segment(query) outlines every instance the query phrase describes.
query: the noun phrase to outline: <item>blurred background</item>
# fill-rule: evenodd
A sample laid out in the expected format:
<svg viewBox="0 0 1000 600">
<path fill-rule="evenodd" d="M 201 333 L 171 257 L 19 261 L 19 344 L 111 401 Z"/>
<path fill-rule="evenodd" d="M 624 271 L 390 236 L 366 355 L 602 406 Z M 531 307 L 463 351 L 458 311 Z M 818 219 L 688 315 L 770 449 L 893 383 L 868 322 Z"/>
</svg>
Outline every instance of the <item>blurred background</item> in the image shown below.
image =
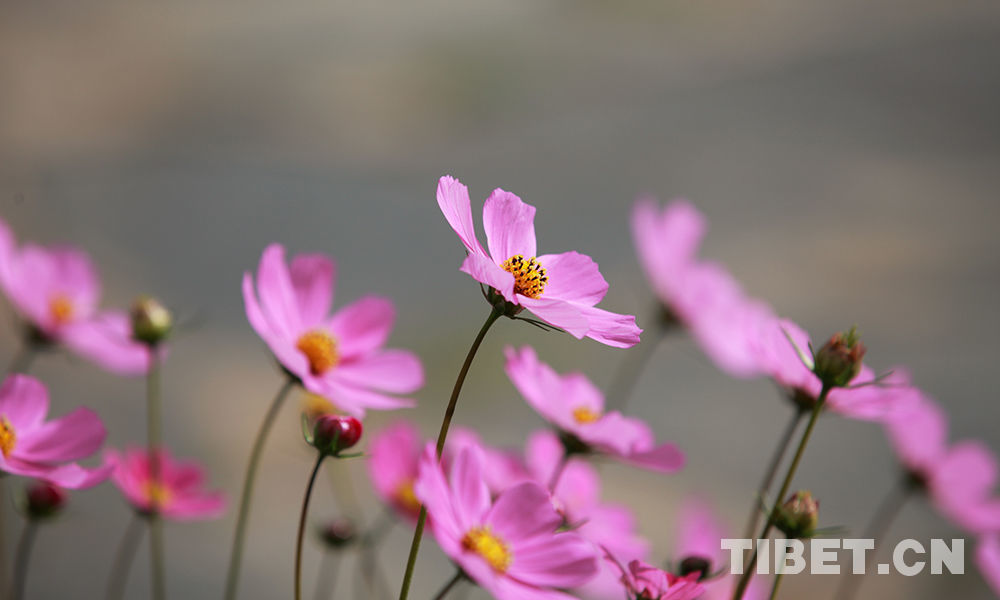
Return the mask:
<svg viewBox="0 0 1000 600">
<path fill-rule="evenodd" d="M 488 310 L 472 280 L 458 271 L 462 247 L 435 206 L 436 178 L 449 172 L 470 186 L 475 214 L 490 190 L 501 185 L 536 206 L 541 253 L 578 249 L 595 257 L 612 288 L 602 306 L 650 322 L 652 299 L 633 254 L 627 215 L 637 193 L 689 197 L 711 220 L 704 255 L 724 261 L 749 289 L 821 338 L 857 323 L 875 368 L 909 365 L 917 383 L 949 408 L 954 438 L 981 438 L 1000 451 L 1000 408 L 993 379 L 1000 356 L 1000 239 L 997 235 L 1000 171 L 1000 5 L 990 1 L 688 2 L 268 2 L 0 2 L 0 213 L 21 239 L 76 244 L 90 251 L 103 272 L 105 305 L 125 306 L 138 292 L 159 295 L 183 317 L 203 317 L 200 327 L 177 336 L 165 374 L 166 438 L 177 453 L 207 462 L 213 483 L 236 500 L 252 436 L 282 377 L 245 320 L 238 282 L 269 242 L 331 253 L 340 264 L 336 306 L 373 291 L 396 299 L 400 318 L 390 343 L 418 351 L 428 370 L 418 409 L 405 413 L 433 433 L 467 346 Z M 689 468 L 665 478 L 614 465 L 603 466 L 606 499 L 632 504 L 659 560 L 669 558 L 674 507 L 692 492 L 707 495 L 738 530 L 788 410 L 769 383 L 735 381 L 719 373 L 683 335 L 665 341 L 637 386 L 632 410 L 689 453 Z M 505 344 L 530 343 L 558 370 L 583 370 L 599 384 L 608 383 L 627 352 L 505 321 L 489 335 L 465 389 L 456 423 L 477 427 L 489 442 L 518 445 L 540 422 L 505 379 L 500 362 Z M 288 597 L 297 510 L 312 459 L 299 434 L 297 406 L 288 405 L 270 440 L 258 484 L 241 589 L 245 598 Z M 30 598 L 101 598 L 114 551 L 130 515 L 115 488 L 105 485 L 72 496 L 69 514 L 40 532 L 28 588 Z M 822 499 L 822 524 L 849 526 L 855 534 L 896 480 L 896 464 L 877 426 L 824 417 L 797 480 Z M 145 440 L 143 383 L 114 377 L 69 357 L 53 354 L 33 369 L 50 386 L 56 414 L 86 403 L 105 418 L 112 447 Z M 167 526 L 169 592 L 176 598 L 220 598 L 235 516 L 232 508 L 222 521 Z M 990 598 L 970 558 L 965 576 L 871 577 L 861 594 L 869 598 Z M 919 500 L 909 505 L 889 535 L 892 540 L 960 535 Z M 442 554 L 428 542 L 420 556 L 413 598 L 427 598 L 452 573 Z M 395 591 L 411 533 L 399 525 L 381 553 Z M 784 597 L 825 597 L 835 579 L 792 577 L 784 584 Z M 339 475 L 352 478 L 371 520 L 378 514 L 361 461 Z M 128 585 L 129 598 L 147 597 L 148 561 L 143 543 Z M 320 486 L 312 513 L 317 520 L 339 514 L 330 485 Z M 19 341 L 4 315 L 0 360 L 12 358 Z M 313 542 L 305 566 L 306 590 L 311 590 L 321 555 Z M 398 415 L 373 414 L 365 425 L 371 432 Z"/>
</svg>

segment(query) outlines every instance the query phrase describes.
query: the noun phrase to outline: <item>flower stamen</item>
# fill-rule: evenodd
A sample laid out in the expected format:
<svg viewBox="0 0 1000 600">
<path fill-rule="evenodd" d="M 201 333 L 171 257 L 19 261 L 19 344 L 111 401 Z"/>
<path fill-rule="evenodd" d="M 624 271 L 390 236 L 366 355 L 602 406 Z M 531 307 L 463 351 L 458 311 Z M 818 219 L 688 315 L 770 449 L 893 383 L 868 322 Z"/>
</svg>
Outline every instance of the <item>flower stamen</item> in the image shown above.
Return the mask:
<svg viewBox="0 0 1000 600">
<path fill-rule="evenodd" d="M 52 296 L 49 302 L 49 310 L 52 320 L 58 325 L 65 324 L 72 320 L 74 312 L 74 307 L 71 299 L 64 294 L 59 293 Z"/>
<path fill-rule="evenodd" d="M 602 416 L 600 412 L 595 411 L 588 407 L 582 406 L 574 409 L 572 414 L 575 421 L 580 424 L 589 424 L 598 421 Z"/>
<path fill-rule="evenodd" d="M 161 508 L 169 503 L 172 496 L 172 492 L 164 483 L 149 481 L 143 485 L 143 494 L 149 501 L 151 505 Z"/>
<path fill-rule="evenodd" d="M 526 260 L 523 255 L 518 254 L 507 259 L 500 266 L 515 277 L 514 292 L 529 298 L 535 299 L 542 295 L 548 280 L 545 269 L 538 261 L 536 256 Z"/>
<path fill-rule="evenodd" d="M 16 444 L 16 435 L 13 427 L 10 422 L 6 417 L 0 416 L 0 450 L 5 458 L 8 458 Z"/>
<path fill-rule="evenodd" d="M 402 483 L 395 492 L 396 501 L 405 509 L 413 513 L 419 513 L 421 505 L 415 494 L 414 485 L 413 480 Z"/>
<path fill-rule="evenodd" d="M 313 330 L 302 335 L 298 340 L 296 346 L 307 358 L 313 375 L 321 375 L 333 368 L 339 361 L 336 341 L 328 332 L 321 330 Z"/>
<path fill-rule="evenodd" d="M 492 532 L 488 527 L 475 527 L 467 532 L 462 540 L 462 548 L 479 554 L 498 573 L 505 573 L 511 564 L 513 557 L 506 543 Z"/>
</svg>

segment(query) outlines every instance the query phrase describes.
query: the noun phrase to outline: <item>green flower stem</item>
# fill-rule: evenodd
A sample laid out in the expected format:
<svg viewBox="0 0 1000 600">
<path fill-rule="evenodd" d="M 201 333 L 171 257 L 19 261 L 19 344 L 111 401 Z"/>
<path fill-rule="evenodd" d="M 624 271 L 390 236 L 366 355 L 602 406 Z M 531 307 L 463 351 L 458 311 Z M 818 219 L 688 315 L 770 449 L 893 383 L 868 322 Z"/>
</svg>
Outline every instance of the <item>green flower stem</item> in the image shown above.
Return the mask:
<svg viewBox="0 0 1000 600">
<path fill-rule="evenodd" d="M 606 397 L 607 401 L 607 410 L 615 410 L 624 411 L 633 392 L 636 384 L 645 367 L 666 335 L 674 326 L 674 321 L 659 313 L 653 326 L 645 332 L 645 336 L 640 343 L 627 354 L 620 364 L 614 377 L 607 389 Z M 659 308 L 661 314 L 665 309 Z"/>
<path fill-rule="evenodd" d="M 443 450 L 452 418 L 454 414 L 459 396 L 465 380 L 474 358 L 489 329 L 503 313 L 503 304 L 498 304 L 493 307 L 489 316 L 482 327 L 469 350 L 455 383 L 441 426 L 437 440 L 436 451 L 439 459 Z M 427 517 L 426 508 L 422 506 L 420 511 L 411 546 L 404 574 L 399 600 L 406 600 L 411 585 L 416 560 Z"/>
<path fill-rule="evenodd" d="M 323 461 L 328 455 L 324 452 L 318 452 L 318 456 L 309 478 L 302 505 L 297 535 L 294 574 L 294 600 L 301 600 L 301 570 L 302 554 L 304 535 L 307 519 L 308 508 L 316 478 Z"/>
<path fill-rule="evenodd" d="M 790 445 L 795 432 L 801 421 L 806 416 L 807 409 L 796 407 L 791 419 L 787 425 L 776 447 L 771 460 L 759 487 L 748 518 L 743 537 L 745 539 L 749 539 L 757 529 L 761 512 L 760 505 L 766 498 L 771 488 L 778 469 Z M 780 498 L 775 501 L 784 500 Z"/>
<path fill-rule="evenodd" d="M 769 598 L 769 600 L 776 600 L 783 577 L 784 573 L 780 572 L 776 574 L 775 578 Z"/>
<path fill-rule="evenodd" d="M 161 486 L 161 466 L 158 453 L 161 445 L 161 422 L 160 373 L 160 365 L 158 349 L 155 344 L 149 344 L 147 348 L 149 360 L 149 366 L 146 379 L 147 385 L 147 440 L 151 482 L 150 509 L 147 517 L 150 531 L 150 544 L 152 599 L 157 600 L 164 600 L 166 595 L 164 545 L 163 539 L 162 518 L 160 514 L 159 497 Z"/>
<path fill-rule="evenodd" d="M 24 593 L 31 551 L 38 525 L 37 521 L 33 519 L 29 519 L 25 524 L 24 528 L 17 546 L 14 571 L 14 577 L 13 584 L 10 595 L 11 600 L 22 600 L 24 597 Z"/>
<path fill-rule="evenodd" d="M 825 402 L 830 390 L 830 386 L 824 385 L 817 399 L 812 411 L 806 428 L 801 438 L 792 462 L 789 467 L 775 501 L 775 506 L 771 511 L 763 529 L 758 539 L 767 539 L 774 525 L 778 508 L 788 492 L 819 416 L 825 406 Z M 743 574 L 733 596 L 733 600 L 741 600 L 752 577 L 758 558 L 756 548 L 752 553 L 749 563 L 745 566 Z"/>
<path fill-rule="evenodd" d="M 107 591 L 107 600 L 119 600 L 123 597 L 129 571 L 144 529 L 142 521 L 138 514 L 134 514 L 131 518 L 119 545 L 113 565 Z"/>
<path fill-rule="evenodd" d="M 274 398 L 261 424 L 253 444 L 244 479 L 236 526 L 227 574 L 225 593 L 224 598 L 228 600 L 234 600 L 236 596 L 245 540 L 246 530 L 254 484 L 265 441 L 280 409 L 295 383 L 290 377 L 282 386 Z"/>
<path fill-rule="evenodd" d="M 434 597 L 434 600 L 443 600 L 448 593 L 464 578 L 464 573 L 459 569 L 454 576 L 450 579 Z"/>
</svg>

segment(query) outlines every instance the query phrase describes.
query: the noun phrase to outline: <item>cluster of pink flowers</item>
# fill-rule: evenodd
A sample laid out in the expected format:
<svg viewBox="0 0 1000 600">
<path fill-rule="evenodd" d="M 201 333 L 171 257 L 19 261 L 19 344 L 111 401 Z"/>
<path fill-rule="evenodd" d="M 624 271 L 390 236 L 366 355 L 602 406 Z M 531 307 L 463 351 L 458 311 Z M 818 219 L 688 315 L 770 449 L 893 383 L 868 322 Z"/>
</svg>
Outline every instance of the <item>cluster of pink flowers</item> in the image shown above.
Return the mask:
<svg viewBox="0 0 1000 600">
<path fill-rule="evenodd" d="M 677 445 L 659 440 L 645 420 L 625 414 L 624 398 L 608 398 L 583 372 L 558 373 L 526 345 L 493 352 L 490 365 L 505 370 L 515 392 L 537 413 L 540 427 L 511 448 L 489 445 L 475 428 L 450 426 L 465 377 L 490 325 L 503 317 L 617 348 L 635 347 L 642 333 L 634 317 L 598 308 L 609 287 L 593 259 L 576 251 L 538 255 L 534 225 L 535 207 L 498 188 L 483 203 L 484 246 L 477 237 L 467 187 L 447 175 L 438 181 L 437 204 L 467 252 L 458 268 L 479 283 L 491 311 L 460 372 L 436 442 L 424 437 L 415 423 L 400 418 L 365 439 L 366 468 L 375 494 L 415 535 L 400 599 L 406 597 L 424 525 L 458 572 L 437 598 L 468 579 L 500 600 L 618 599 L 638 600 L 763 599 L 770 579 L 733 579 L 719 541 L 735 536 L 704 497 L 692 496 L 678 512 L 671 560 L 659 561 L 629 506 L 605 500 L 596 458 L 607 458 L 661 477 L 679 472 L 686 457 Z M 883 427 L 897 455 L 909 490 L 923 493 L 948 521 L 979 540 L 975 559 L 988 584 L 1000 595 L 1000 497 L 994 492 L 1000 473 L 995 455 L 980 441 L 950 443 L 944 410 L 913 384 L 906 368 L 894 367 L 881 374 L 862 362 L 866 350 L 852 332 L 837 335 L 816 351 L 806 330 L 747 293 L 722 264 L 699 257 L 707 222 L 692 204 L 681 200 L 663 207 L 646 197 L 632 211 L 632 230 L 638 258 L 662 307 L 657 332 L 682 327 L 721 371 L 740 379 L 767 378 L 775 382 L 799 417 L 811 415 L 800 453 L 822 409 Z M 295 561 L 295 595 L 299 598 L 303 533 L 312 489 L 324 459 L 356 456 L 343 452 L 361 441 L 366 412 L 411 408 L 424 381 L 423 364 L 414 352 L 387 347 L 397 314 L 392 300 L 371 294 L 333 311 L 337 264 L 323 253 L 300 254 L 287 259 L 284 246 L 274 243 L 264 249 L 255 273 L 243 273 L 242 292 L 248 323 L 263 341 L 284 382 L 250 450 L 225 596 L 235 598 L 254 478 L 265 439 L 289 389 L 301 387 L 324 406 L 303 416 L 304 439 L 318 451 L 306 489 Z M 21 359 L 0 385 L 0 472 L 42 480 L 29 494 L 38 516 L 62 506 L 65 489 L 89 488 L 109 478 L 138 516 L 186 521 L 221 517 L 227 505 L 222 493 L 206 489 L 205 472 L 197 463 L 178 459 L 151 434 L 148 446 L 106 451 L 91 467 L 80 463 L 99 454 L 106 435 L 100 418 L 87 407 L 48 421 L 48 394 L 43 383 L 23 373 L 30 362 Z M 18 245 L 7 225 L 0 220 L 0 287 L 23 324 L 24 357 L 48 349 L 67 349 L 115 374 L 152 377 L 167 354 L 162 342 L 169 327 L 161 312 L 98 310 L 100 283 L 88 256 L 78 249 Z M 325 537 L 336 551 L 356 543 L 370 553 L 378 535 L 344 526 Z M 766 511 L 765 536 L 775 526 L 780 505 Z M 794 477 L 798 454 L 788 472 L 783 491 Z"/>
</svg>

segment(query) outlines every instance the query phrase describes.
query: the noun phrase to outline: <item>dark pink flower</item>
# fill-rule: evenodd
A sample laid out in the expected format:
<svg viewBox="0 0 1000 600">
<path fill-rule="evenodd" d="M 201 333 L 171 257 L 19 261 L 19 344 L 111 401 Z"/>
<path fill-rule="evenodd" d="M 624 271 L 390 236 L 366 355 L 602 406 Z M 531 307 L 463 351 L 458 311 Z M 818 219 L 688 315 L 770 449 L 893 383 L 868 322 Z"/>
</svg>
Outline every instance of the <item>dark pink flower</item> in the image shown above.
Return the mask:
<svg viewBox="0 0 1000 600">
<path fill-rule="evenodd" d="M 416 425 L 406 421 L 399 421 L 382 429 L 373 436 L 368 448 L 370 457 L 368 461 L 368 472 L 376 493 L 381 500 L 393 508 L 399 515 L 412 522 L 416 522 L 421 507 L 414 492 L 420 456 L 425 443 Z"/>
<path fill-rule="evenodd" d="M 653 433 L 647 424 L 638 419 L 626 417 L 617 411 L 605 412 L 603 395 L 582 373 L 572 373 L 561 376 L 550 367 L 539 361 L 533 349 L 526 346 L 519 352 L 507 347 L 506 371 L 511 380 L 530 405 L 544 418 L 563 432 L 571 435 L 589 448 L 609 455 L 636 466 L 662 472 L 676 472 L 684 466 L 684 455 L 675 445 L 668 443 L 656 445 Z"/>
<path fill-rule="evenodd" d="M 73 247 L 42 247 L 28 243 L 18 249 L 7 226 L 0 220 L 0 286 L 20 316 L 28 322 L 37 335 L 47 342 L 60 344 L 110 372 L 123 375 L 143 375 L 150 365 L 147 347 L 133 339 L 129 317 L 125 311 L 99 311 L 98 306 L 100 295 L 100 282 L 96 270 L 87 254 Z"/>
<path fill-rule="evenodd" d="M 980 441 L 964 441 L 949 445 L 947 421 L 944 413 L 934 401 L 915 388 L 909 388 L 913 400 L 902 408 L 891 413 L 885 423 L 887 434 L 899 458 L 916 482 L 924 488 L 933 504 L 939 512 L 962 529 L 974 534 L 1000 531 L 1000 497 L 994 493 L 999 478 L 996 456 Z"/>
<path fill-rule="evenodd" d="M 747 296 L 735 278 L 721 264 L 698 259 L 698 249 L 706 228 L 705 218 L 689 203 L 680 199 L 669 204 L 661 212 L 653 198 L 643 198 L 637 202 L 632 214 L 632 231 L 637 254 L 656 295 L 672 317 L 685 327 L 706 354 L 721 370 L 735 377 L 751 377 L 757 374 L 755 358 L 743 333 L 748 324 L 769 311 L 766 305 Z"/>
<path fill-rule="evenodd" d="M 446 476 L 437 459 L 433 443 L 428 445 L 421 460 L 416 495 L 427 508 L 433 533 L 441 548 L 473 580 L 499 600 L 567 600 L 572 597 L 557 590 L 581 586 L 597 574 L 597 557 L 592 545 L 576 533 L 557 531 L 564 522 L 553 506 L 549 494 L 539 484 L 527 482 L 513 486 L 492 499 L 483 476 L 482 454 L 472 445 L 461 448 L 450 466 L 450 477 Z"/>
<path fill-rule="evenodd" d="M 253 276 L 246 272 L 243 279 L 243 293 L 248 320 L 284 368 L 301 380 L 308 391 L 327 397 L 340 409 L 359 417 L 368 409 L 383 410 L 414 406 L 413 400 L 388 395 L 412 393 L 423 385 L 423 370 L 419 360 L 412 352 L 383 348 L 392 328 L 395 317 L 394 305 L 385 298 L 367 296 L 330 315 L 334 290 L 335 265 L 331 258 L 318 254 L 299 254 L 286 267 L 284 247 L 273 243 L 264 250 L 258 269 L 255 294 Z"/>
<path fill-rule="evenodd" d="M 155 503 L 158 511 L 166 519 L 178 521 L 200 520 L 216 518 L 224 514 L 226 503 L 222 492 L 209 492 L 204 489 L 204 469 L 196 462 L 175 460 L 165 448 L 159 449 L 155 454 L 159 469 L 157 480 L 153 481 L 150 457 L 147 448 L 128 448 L 122 455 L 113 450 L 106 451 L 106 464 L 113 468 L 112 480 L 132 506 L 138 511 L 150 511 Z"/>
<path fill-rule="evenodd" d="M 437 191 L 438 203 L 448 222 L 461 239 L 468 253 L 461 270 L 498 293 L 509 303 L 529 310 L 547 323 L 565 330 L 578 339 L 588 337 L 613 347 L 630 347 L 638 343 L 641 330 L 635 324 L 635 316 L 612 313 L 596 307 L 608 291 L 608 285 L 592 258 L 575 252 L 537 255 L 534 222 L 535 208 L 523 202 L 518 196 L 497 188 L 484 203 L 483 220 L 489 250 L 483 248 L 475 235 L 468 189 L 456 179 L 446 175 L 440 179 Z"/>
<path fill-rule="evenodd" d="M 698 583 L 698 574 L 692 574 L 685 577 L 680 577 L 657 568 L 639 560 L 629 561 L 627 569 L 622 567 L 614 557 L 608 554 L 606 559 L 621 571 L 621 579 L 626 591 L 626 595 L 629 600 L 693 600 L 700 597 L 704 591 L 702 585 Z"/>
<path fill-rule="evenodd" d="M 987 535 L 980 539 L 976 549 L 975 559 L 977 567 L 988 584 L 995 594 L 1000 595 L 1000 535 L 994 534 Z"/>
<path fill-rule="evenodd" d="M 76 461 L 94 454 L 103 443 L 106 435 L 105 429 L 97 415 L 87 408 L 80 408 L 65 416 L 46 422 L 49 405 L 48 391 L 40 381 L 25 375 L 12 375 L 7 378 L 0 389 L 0 471 L 49 481 L 65 488 L 75 489 L 90 487 L 103 481 L 110 475 L 110 468 L 103 467 L 91 469 L 80 466 Z"/>
</svg>

